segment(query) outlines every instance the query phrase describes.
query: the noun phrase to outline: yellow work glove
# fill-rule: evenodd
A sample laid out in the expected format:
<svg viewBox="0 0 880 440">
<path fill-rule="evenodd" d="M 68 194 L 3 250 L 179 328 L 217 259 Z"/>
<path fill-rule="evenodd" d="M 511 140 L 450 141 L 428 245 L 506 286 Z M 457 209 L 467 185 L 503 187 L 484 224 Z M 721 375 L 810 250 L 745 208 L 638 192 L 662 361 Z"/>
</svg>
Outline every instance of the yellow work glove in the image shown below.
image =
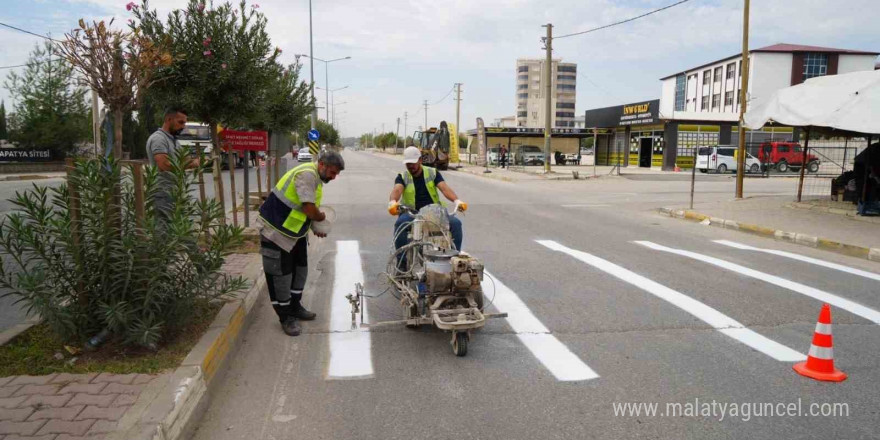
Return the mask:
<svg viewBox="0 0 880 440">
<path fill-rule="evenodd" d="M 460 200 L 457 200 L 454 202 L 457 206 L 457 210 L 461 212 L 465 212 L 468 208 L 468 204 Z"/>
<path fill-rule="evenodd" d="M 391 200 L 393 201 L 389 201 L 388 206 L 388 211 L 390 215 L 395 216 L 399 215 L 400 213 L 399 207 L 400 207 L 399 203 L 396 201 Z"/>
</svg>

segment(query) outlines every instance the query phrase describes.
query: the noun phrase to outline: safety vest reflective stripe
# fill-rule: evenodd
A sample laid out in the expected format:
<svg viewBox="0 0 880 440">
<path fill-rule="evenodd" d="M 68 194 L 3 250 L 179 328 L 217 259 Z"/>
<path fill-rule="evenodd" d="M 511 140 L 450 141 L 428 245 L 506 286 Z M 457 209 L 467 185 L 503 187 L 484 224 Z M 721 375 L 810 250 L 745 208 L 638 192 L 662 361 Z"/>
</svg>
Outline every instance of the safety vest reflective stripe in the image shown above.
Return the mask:
<svg viewBox="0 0 880 440">
<path fill-rule="evenodd" d="M 416 193 L 413 175 L 412 177 L 408 170 L 403 176 L 404 184 L 405 188 L 401 202 L 401 204 L 415 210 L 416 207 L 416 201 L 415 197 Z M 429 194 L 431 196 L 433 203 L 443 205 L 439 197 L 434 180 L 436 179 L 437 171 L 433 167 L 422 166 L 424 181 Z"/>
</svg>

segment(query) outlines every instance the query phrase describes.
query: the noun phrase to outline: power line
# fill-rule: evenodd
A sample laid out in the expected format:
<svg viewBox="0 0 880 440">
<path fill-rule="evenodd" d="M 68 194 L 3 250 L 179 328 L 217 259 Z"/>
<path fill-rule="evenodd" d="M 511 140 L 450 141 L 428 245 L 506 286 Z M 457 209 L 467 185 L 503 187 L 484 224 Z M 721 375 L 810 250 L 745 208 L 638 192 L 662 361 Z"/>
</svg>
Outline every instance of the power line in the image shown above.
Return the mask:
<svg viewBox="0 0 880 440">
<path fill-rule="evenodd" d="M 652 11 L 643 14 L 638 16 L 613 23 L 579 32 L 553 37 L 554 40 L 593 32 L 627 23 L 665 10 L 690 1 L 691 0 L 680 0 L 680 1 Z"/>
<path fill-rule="evenodd" d="M 454 90 L 455 88 L 455 86 L 453 86 L 449 91 L 443 98 L 436 102 L 430 105 L 437 105 L 441 103 L 447 98 L 449 97 Z"/>
<path fill-rule="evenodd" d="M 28 34 L 45 39 L 55 42 L 60 43 L 62 42 L 60 41 L 44 35 L 39 34 L 23 29 L 1 22 L 0 21 L 0 26 L 2 26 L 21 32 Z"/>
</svg>

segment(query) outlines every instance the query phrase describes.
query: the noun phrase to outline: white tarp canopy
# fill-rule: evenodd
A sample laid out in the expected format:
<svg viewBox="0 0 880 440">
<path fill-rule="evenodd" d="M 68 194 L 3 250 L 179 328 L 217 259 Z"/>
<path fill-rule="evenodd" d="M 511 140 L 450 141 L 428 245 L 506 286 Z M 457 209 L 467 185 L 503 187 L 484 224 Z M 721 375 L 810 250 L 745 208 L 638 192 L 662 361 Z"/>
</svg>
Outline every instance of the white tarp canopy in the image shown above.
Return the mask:
<svg viewBox="0 0 880 440">
<path fill-rule="evenodd" d="M 796 127 L 814 126 L 865 134 L 880 134 L 880 70 L 873 70 L 812 78 L 801 84 L 779 90 L 763 103 L 748 111 L 744 116 L 744 125 L 751 129 L 759 129 L 771 121 L 779 124 Z"/>
</svg>

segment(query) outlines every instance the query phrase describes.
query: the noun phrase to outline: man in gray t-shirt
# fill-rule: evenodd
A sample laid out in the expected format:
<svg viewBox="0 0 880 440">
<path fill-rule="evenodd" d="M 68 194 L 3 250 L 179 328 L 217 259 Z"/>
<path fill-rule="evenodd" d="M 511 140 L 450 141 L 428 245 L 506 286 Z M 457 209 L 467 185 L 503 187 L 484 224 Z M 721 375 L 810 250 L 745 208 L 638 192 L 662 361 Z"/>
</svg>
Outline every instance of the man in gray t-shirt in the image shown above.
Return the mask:
<svg viewBox="0 0 880 440">
<path fill-rule="evenodd" d="M 155 205 L 162 213 L 167 215 L 172 210 L 170 191 L 174 184 L 174 179 L 171 173 L 171 157 L 175 156 L 181 147 L 176 137 L 184 128 L 187 121 L 187 115 L 183 109 L 176 107 L 170 107 L 164 112 L 163 126 L 151 135 L 147 140 L 146 147 L 150 165 L 155 166 L 161 171 L 158 177 L 158 190 L 154 199 Z M 192 159 L 186 164 L 187 169 L 198 167 L 198 159 Z"/>
</svg>

